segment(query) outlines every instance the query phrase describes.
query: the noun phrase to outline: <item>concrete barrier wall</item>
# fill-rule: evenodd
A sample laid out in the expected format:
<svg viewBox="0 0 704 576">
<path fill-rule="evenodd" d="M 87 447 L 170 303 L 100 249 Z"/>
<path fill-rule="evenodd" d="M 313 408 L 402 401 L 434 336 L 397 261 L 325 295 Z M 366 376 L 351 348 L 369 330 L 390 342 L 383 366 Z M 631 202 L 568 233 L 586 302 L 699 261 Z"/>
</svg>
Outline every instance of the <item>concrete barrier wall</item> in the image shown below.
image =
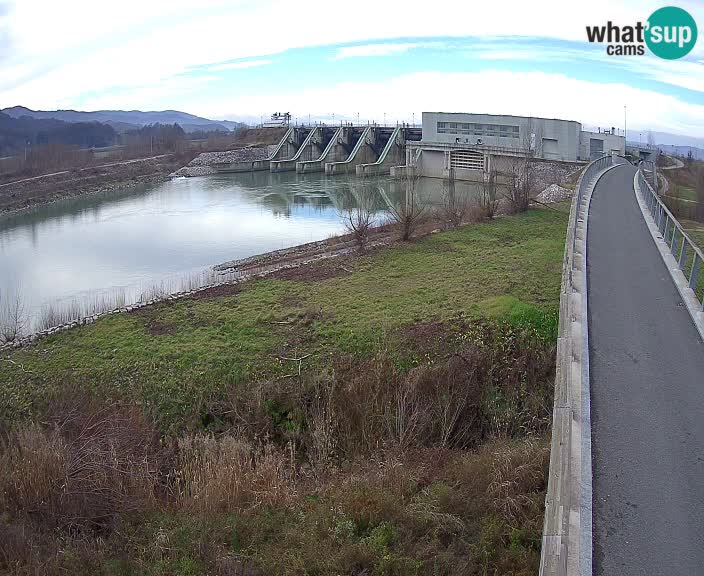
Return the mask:
<svg viewBox="0 0 704 576">
<path fill-rule="evenodd" d="M 566 238 L 561 287 L 550 464 L 541 554 L 540 576 L 592 576 L 592 549 L 591 434 L 587 302 L 586 252 L 589 205 L 593 189 L 602 173 L 611 167 L 611 156 L 591 163 L 581 174 L 572 203 Z"/>
</svg>

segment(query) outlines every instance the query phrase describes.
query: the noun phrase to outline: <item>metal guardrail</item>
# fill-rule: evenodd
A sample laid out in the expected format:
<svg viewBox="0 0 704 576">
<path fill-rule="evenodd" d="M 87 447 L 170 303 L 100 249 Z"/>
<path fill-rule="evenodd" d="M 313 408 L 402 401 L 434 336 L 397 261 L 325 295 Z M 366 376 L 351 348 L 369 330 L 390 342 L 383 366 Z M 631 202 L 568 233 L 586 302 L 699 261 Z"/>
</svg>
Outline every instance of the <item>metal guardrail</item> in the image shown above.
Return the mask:
<svg viewBox="0 0 704 576">
<path fill-rule="evenodd" d="M 540 568 L 540 576 L 592 576 L 591 423 L 589 400 L 589 392 L 586 251 L 586 236 L 589 202 L 596 177 L 613 163 L 613 156 L 604 156 L 589 164 L 580 177 L 572 203 L 566 237 L 561 286 L 556 369 L 549 476 L 546 497 Z"/>
<path fill-rule="evenodd" d="M 640 193 L 664 240 L 678 264 L 688 282 L 689 286 L 694 292 L 701 309 L 704 310 L 704 290 L 701 296 L 697 292 L 700 270 L 704 265 L 704 254 L 684 230 L 681 225 L 664 203 L 647 180 L 641 162 L 639 166 L 638 175 Z"/>
<path fill-rule="evenodd" d="M 655 162 L 648 160 L 642 160 L 639 165 L 644 173 L 647 182 L 648 180 L 648 173 L 650 173 L 650 178 L 649 182 L 657 194 L 659 188 L 658 183 L 657 166 Z"/>
</svg>

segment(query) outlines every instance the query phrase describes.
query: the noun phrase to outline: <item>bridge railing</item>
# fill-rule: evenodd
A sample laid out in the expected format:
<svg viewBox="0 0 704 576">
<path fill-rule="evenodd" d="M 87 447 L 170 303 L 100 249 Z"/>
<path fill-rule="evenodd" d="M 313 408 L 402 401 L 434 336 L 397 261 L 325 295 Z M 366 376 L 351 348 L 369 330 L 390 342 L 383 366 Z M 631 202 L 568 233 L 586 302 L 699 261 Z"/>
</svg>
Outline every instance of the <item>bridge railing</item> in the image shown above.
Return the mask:
<svg viewBox="0 0 704 576">
<path fill-rule="evenodd" d="M 587 308 L 586 241 L 589 204 L 596 179 L 601 172 L 613 164 L 612 156 L 605 156 L 590 163 L 580 177 L 572 203 L 566 237 L 561 286 L 549 479 L 545 503 L 545 513 L 541 555 L 540 576 L 592 576 L 591 450 L 591 431 L 589 401 L 589 369 Z"/>
<path fill-rule="evenodd" d="M 640 193 L 664 240 L 678 264 L 688 282 L 689 286 L 694 292 L 701 309 L 704 309 L 704 286 L 700 286 L 700 276 L 704 277 L 701 272 L 704 267 L 704 255 L 701 250 L 689 236 L 655 191 L 647 179 L 641 162 L 638 172 L 638 178 Z"/>
</svg>

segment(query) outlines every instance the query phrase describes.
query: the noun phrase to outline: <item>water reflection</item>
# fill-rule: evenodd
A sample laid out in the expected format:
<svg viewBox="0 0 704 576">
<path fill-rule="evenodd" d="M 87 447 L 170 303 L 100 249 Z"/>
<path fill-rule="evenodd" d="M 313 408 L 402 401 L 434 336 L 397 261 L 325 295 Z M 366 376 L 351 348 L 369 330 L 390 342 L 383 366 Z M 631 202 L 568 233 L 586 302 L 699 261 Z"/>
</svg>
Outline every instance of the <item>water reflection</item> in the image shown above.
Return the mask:
<svg viewBox="0 0 704 576">
<path fill-rule="evenodd" d="M 0 216 L 0 292 L 10 300 L 15 292 L 21 292 L 26 311 L 35 321 L 45 307 L 73 307 L 86 302 L 108 301 L 112 298 L 134 301 L 156 284 L 166 291 L 179 289 L 178 278 L 197 276 L 218 263 L 325 238 L 345 231 L 340 213 L 358 206 L 361 189 L 373 189 L 374 207 L 382 219 L 390 204 L 402 200 L 406 192 L 406 184 L 383 177 L 360 179 L 308 174 L 256 172 L 185 179 L 68 199 L 15 214 Z M 440 201 L 444 186 L 439 180 L 421 180 L 418 187 L 421 197 L 432 204 Z"/>
</svg>

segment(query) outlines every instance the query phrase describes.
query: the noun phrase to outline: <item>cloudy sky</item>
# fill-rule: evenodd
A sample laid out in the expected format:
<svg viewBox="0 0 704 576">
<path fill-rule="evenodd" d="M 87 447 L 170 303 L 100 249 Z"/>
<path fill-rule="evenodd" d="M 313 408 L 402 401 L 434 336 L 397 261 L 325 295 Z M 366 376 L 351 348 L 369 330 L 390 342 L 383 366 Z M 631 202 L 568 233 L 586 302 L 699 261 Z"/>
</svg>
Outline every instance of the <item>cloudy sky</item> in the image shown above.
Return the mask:
<svg viewBox="0 0 704 576">
<path fill-rule="evenodd" d="M 422 110 L 464 111 L 557 117 L 578 120 L 591 127 L 623 126 L 624 104 L 628 105 L 628 128 L 657 130 L 704 137 L 704 38 L 684 60 L 668 61 L 651 56 L 607 57 L 604 45 L 588 45 L 584 26 L 605 24 L 608 19 L 623 26 L 643 22 L 656 9 L 671 2 L 644 0 L 594 0 L 576 3 L 554 0 L 471 2 L 467 0 L 432 3 L 409 0 L 358 0 L 348 3 L 313 0 L 123 0 L 114 3 L 91 0 L 0 0 L 0 107 L 21 105 L 36 109 L 177 109 L 212 118 L 257 121 L 275 111 L 289 111 L 298 118 L 404 121 L 419 120 Z M 675 4 L 690 11 L 704 36 L 704 0 L 678 0 Z"/>
</svg>

